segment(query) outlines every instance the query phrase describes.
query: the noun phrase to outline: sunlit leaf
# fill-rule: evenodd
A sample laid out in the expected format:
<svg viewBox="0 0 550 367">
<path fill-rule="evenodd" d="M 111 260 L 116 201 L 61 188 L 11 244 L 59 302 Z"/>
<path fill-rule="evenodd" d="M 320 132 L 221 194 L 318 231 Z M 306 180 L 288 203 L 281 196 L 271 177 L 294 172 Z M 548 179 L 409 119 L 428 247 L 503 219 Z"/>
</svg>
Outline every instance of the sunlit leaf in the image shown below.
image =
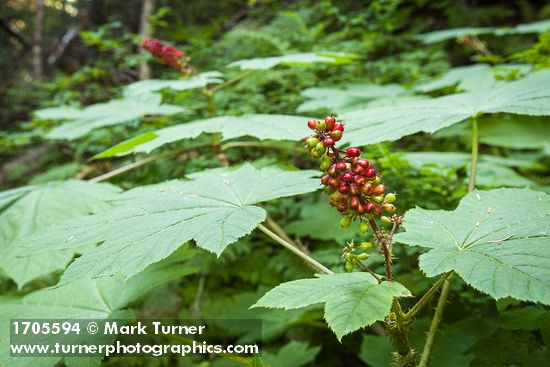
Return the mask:
<svg viewBox="0 0 550 367">
<path fill-rule="evenodd" d="M 547 265 L 550 259 L 550 195 L 526 189 L 497 189 L 490 191 L 475 191 L 467 195 L 454 211 L 436 211 L 417 208 L 406 212 L 404 224 L 406 232 L 395 235 L 396 241 L 414 246 L 421 246 L 431 249 L 420 257 L 420 268 L 430 277 L 452 270 L 456 272 L 470 285 L 494 298 L 512 297 L 516 299 L 550 304 L 550 269 Z"/>
</svg>

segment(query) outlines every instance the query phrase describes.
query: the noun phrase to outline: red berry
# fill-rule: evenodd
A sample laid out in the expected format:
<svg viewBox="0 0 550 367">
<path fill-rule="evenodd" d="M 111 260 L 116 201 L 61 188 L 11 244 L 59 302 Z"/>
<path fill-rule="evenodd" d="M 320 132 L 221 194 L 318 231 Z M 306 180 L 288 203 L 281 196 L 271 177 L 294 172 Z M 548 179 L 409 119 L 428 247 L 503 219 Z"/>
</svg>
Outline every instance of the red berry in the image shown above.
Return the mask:
<svg viewBox="0 0 550 367">
<path fill-rule="evenodd" d="M 336 122 L 336 120 L 332 115 L 330 116 L 325 117 L 325 120 L 326 126 L 328 130 L 332 130 L 333 127 Z"/>
<path fill-rule="evenodd" d="M 333 127 L 332 130 L 335 131 L 339 131 L 343 132 L 344 130 L 344 125 L 342 123 L 336 122 Z"/>
<path fill-rule="evenodd" d="M 337 187 L 340 183 L 339 179 L 337 177 L 333 177 L 329 180 L 328 184 L 333 187 Z"/>
<path fill-rule="evenodd" d="M 346 151 L 346 155 L 349 157 L 358 157 L 361 153 L 360 149 L 356 148 L 348 148 Z"/>
<path fill-rule="evenodd" d="M 361 192 L 366 195 L 369 196 L 372 194 L 372 185 L 368 182 L 361 186 Z"/>
<path fill-rule="evenodd" d="M 339 202 L 337 206 L 337 210 L 342 213 L 346 211 L 348 207 L 347 203 L 345 203 Z"/>
<path fill-rule="evenodd" d="M 359 189 L 356 184 L 352 183 L 351 185 L 350 183 L 350 190 L 351 194 L 356 195 L 358 195 L 360 193 Z"/>
<path fill-rule="evenodd" d="M 331 198 L 329 200 L 329 205 L 333 207 L 334 207 L 338 204 Z"/>
<path fill-rule="evenodd" d="M 337 176 L 338 174 L 337 169 L 337 165 L 333 164 L 328 168 L 327 173 L 331 176 Z"/>
<path fill-rule="evenodd" d="M 359 207 L 360 203 L 359 198 L 357 196 L 353 196 L 350 201 L 349 206 L 352 209 L 357 209 Z"/>
<path fill-rule="evenodd" d="M 347 169 L 347 167 L 345 163 L 343 162 L 338 162 L 336 165 L 336 170 L 339 171 L 343 171 Z"/>
<path fill-rule="evenodd" d="M 343 182 L 341 183 L 340 183 L 338 187 L 338 191 L 341 193 L 345 193 L 348 192 L 349 188 L 349 185 Z"/>
<path fill-rule="evenodd" d="M 360 166 L 357 165 L 352 168 L 352 172 L 357 175 L 361 174 L 363 172 L 363 168 Z"/>
<path fill-rule="evenodd" d="M 373 194 L 376 195 L 380 195 L 384 193 L 385 191 L 385 186 L 382 184 L 379 185 L 373 188 Z"/>
<path fill-rule="evenodd" d="M 323 140 L 323 144 L 328 147 L 329 146 L 333 146 L 335 143 L 334 139 L 330 138 L 326 138 Z"/>
<path fill-rule="evenodd" d="M 365 213 L 366 211 L 365 206 L 361 204 L 359 204 L 357 210 L 356 208 L 356 213 L 359 215 L 361 215 Z"/>
<path fill-rule="evenodd" d="M 327 186 L 331 177 L 329 176 L 331 175 L 325 174 L 324 174 L 321 179 L 321 183 L 326 186 L 326 184 Z"/>
<path fill-rule="evenodd" d="M 317 125 L 317 122 L 314 120 L 309 120 L 307 123 L 308 127 L 313 130 L 315 130 Z"/>
<path fill-rule="evenodd" d="M 349 182 L 353 181 L 354 176 L 349 172 L 347 172 L 343 174 L 341 178 L 343 182 L 344 181 Z"/>
<path fill-rule="evenodd" d="M 367 212 L 371 212 L 375 209 L 376 205 L 374 203 L 368 202 L 370 203 L 365 204 L 365 209 Z"/>
<path fill-rule="evenodd" d="M 371 168 L 367 169 L 363 172 L 363 174 L 366 178 L 367 177 L 372 177 L 376 176 L 377 173 L 376 170 L 375 170 Z"/>
<path fill-rule="evenodd" d="M 371 168 L 371 165 L 369 161 L 367 160 L 361 159 L 357 161 L 357 164 L 363 168 Z"/>
<path fill-rule="evenodd" d="M 361 186 L 365 183 L 365 178 L 361 176 L 354 176 L 354 181 L 356 185 Z"/>
</svg>

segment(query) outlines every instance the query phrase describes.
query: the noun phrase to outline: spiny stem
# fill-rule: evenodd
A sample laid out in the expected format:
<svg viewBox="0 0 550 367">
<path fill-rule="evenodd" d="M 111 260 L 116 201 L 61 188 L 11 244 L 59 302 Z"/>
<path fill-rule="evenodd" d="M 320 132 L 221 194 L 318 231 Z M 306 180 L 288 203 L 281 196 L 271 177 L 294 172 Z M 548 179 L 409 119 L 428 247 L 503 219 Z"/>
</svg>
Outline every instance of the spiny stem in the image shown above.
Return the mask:
<svg viewBox="0 0 550 367">
<path fill-rule="evenodd" d="M 427 338 L 421 357 L 418 367 L 428 367 L 430 360 L 434 342 L 437 331 L 447 300 L 448 296 L 450 292 L 452 279 L 452 272 L 445 281 L 438 302 L 430 327 Z"/>
<path fill-rule="evenodd" d="M 309 265 L 319 272 L 326 274 L 334 274 L 331 270 L 327 268 L 309 255 L 305 253 L 266 227 L 261 223 L 256 226 L 265 234 L 272 239 L 286 248 L 305 261 Z"/>
<path fill-rule="evenodd" d="M 432 321 L 426 342 L 423 351 L 419 367 L 428 367 L 434 341 L 437 331 L 451 288 L 453 276 L 452 271 L 451 273 L 444 282 Z M 475 189 L 479 151 L 478 128 L 477 116 L 472 116 L 471 151 L 471 158 L 470 177 L 468 187 L 468 193 L 473 191 Z"/>
<path fill-rule="evenodd" d="M 447 272 L 440 277 L 431 287 L 415 304 L 404 316 L 404 320 L 409 320 L 416 316 L 425 306 L 427 303 L 451 274 L 453 272 Z"/>
</svg>

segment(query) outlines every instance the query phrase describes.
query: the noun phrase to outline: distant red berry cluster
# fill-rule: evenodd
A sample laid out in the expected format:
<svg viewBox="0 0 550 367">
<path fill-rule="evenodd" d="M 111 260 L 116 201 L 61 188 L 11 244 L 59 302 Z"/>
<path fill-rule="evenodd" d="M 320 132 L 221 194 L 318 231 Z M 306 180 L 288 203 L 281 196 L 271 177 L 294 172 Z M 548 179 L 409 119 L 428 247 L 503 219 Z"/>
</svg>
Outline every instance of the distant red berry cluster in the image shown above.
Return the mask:
<svg viewBox="0 0 550 367">
<path fill-rule="evenodd" d="M 193 73 L 193 68 L 188 65 L 189 58 L 185 52 L 173 46 L 165 44 L 160 39 L 146 38 L 141 42 L 141 47 L 168 65 L 185 73 Z"/>
<path fill-rule="evenodd" d="M 349 225 L 353 219 L 366 215 L 378 216 L 384 212 L 393 213 L 397 210 L 392 203 L 395 199 L 395 194 L 384 195 L 386 188 L 381 182 L 380 176 L 368 160 L 360 158 L 361 153 L 360 149 L 352 147 L 344 151 L 336 148 L 335 143 L 343 137 L 344 125 L 331 115 L 326 117 L 323 121 L 309 120 L 307 124 L 310 129 L 314 130 L 314 134 L 305 137 L 306 146 L 313 157 L 322 159 L 320 169 L 325 172 L 321 179 L 321 183 L 325 186 L 325 190 L 330 196 L 330 204 L 346 217 L 341 223 L 344 227 Z"/>
</svg>

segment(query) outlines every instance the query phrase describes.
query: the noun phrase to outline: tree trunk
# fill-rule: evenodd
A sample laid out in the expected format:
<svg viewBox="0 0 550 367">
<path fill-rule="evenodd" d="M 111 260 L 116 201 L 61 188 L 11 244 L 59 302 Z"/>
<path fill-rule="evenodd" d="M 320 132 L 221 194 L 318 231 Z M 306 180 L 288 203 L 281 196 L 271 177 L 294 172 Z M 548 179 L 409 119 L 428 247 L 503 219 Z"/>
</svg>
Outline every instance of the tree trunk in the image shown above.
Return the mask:
<svg viewBox="0 0 550 367">
<path fill-rule="evenodd" d="M 151 26 L 149 18 L 152 16 L 154 9 L 154 0 L 142 0 L 142 6 L 140 20 L 140 29 L 139 31 L 142 38 L 149 37 L 151 34 Z M 139 65 L 139 80 L 151 78 L 151 71 L 146 61 L 141 61 Z M 147 53 L 143 50 L 139 52 L 143 54 Z"/>
<path fill-rule="evenodd" d="M 43 23 L 44 15 L 44 0 L 34 0 L 35 10 L 35 16 L 34 25 L 32 54 L 33 72 L 34 78 L 38 79 L 42 78 L 43 72 L 43 60 L 42 53 L 43 55 L 42 44 Z"/>
</svg>

